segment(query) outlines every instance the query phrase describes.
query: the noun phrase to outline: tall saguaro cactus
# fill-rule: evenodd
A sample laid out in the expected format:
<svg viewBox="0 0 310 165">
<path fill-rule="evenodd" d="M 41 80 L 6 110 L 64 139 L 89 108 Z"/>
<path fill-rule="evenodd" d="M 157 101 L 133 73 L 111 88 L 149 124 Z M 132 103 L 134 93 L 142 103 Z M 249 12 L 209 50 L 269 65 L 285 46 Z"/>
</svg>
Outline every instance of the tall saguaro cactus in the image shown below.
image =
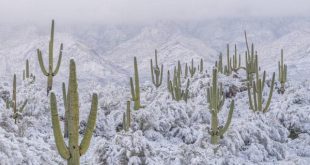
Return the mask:
<svg viewBox="0 0 310 165">
<path fill-rule="evenodd" d="M 231 75 L 232 71 L 232 61 L 230 57 L 229 43 L 228 45 L 227 43 L 227 57 L 226 55 L 227 59 L 227 63 L 225 67 L 224 68 L 224 74 L 229 75 L 227 76 Z"/>
<path fill-rule="evenodd" d="M 282 95 L 285 91 L 285 83 L 287 79 L 287 66 L 288 65 L 284 64 L 283 52 L 283 49 L 281 49 L 281 61 L 278 62 L 278 68 L 279 76 L 278 78 L 281 84 L 281 86 L 279 90 L 279 91 Z"/>
<path fill-rule="evenodd" d="M 48 59 L 49 61 L 48 67 L 48 71 L 44 65 L 43 59 L 42 57 L 42 53 L 40 49 L 37 49 L 38 58 L 41 70 L 42 71 L 44 75 L 48 77 L 47 84 L 47 95 L 48 95 L 50 90 L 52 90 L 53 77 L 58 73 L 60 66 L 62 57 L 63 45 L 61 42 L 59 53 L 59 56 L 58 61 L 56 67 L 57 68 L 54 68 L 53 63 L 53 57 L 54 39 L 54 20 L 52 20 L 52 24 L 50 37 L 49 46 L 49 55 Z"/>
<path fill-rule="evenodd" d="M 14 73 L 13 82 L 13 94 L 12 99 L 13 115 L 13 119 L 15 120 L 15 124 L 17 123 L 17 119 L 20 112 L 21 113 L 25 107 L 27 103 L 27 101 L 26 99 L 20 108 L 17 107 L 17 99 L 16 90 L 17 92 L 16 87 L 16 76 Z"/>
<path fill-rule="evenodd" d="M 78 87 L 76 75 L 76 68 L 74 60 L 70 60 L 70 70 L 68 92 L 69 97 L 68 104 L 68 117 L 69 145 L 67 146 L 62 135 L 59 120 L 56 97 L 52 91 L 50 98 L 51 113 L 53 129 L 56 146 L 61 157 L 67 160 L 67 165 L 80 165 L 80 156 L 84 155 L 89 147 L 96 121 L 98 104 L 98 98 L 97 94 L 93 93 L 92 99 L 91 110 L 88 118 L 87 127 L 84 136 L 79 146 L 79 99 L 77 87 Z"/>
<path fill-rule="evenodd" d="M 263 100 L 264 102 L 263 96 L 263 92 L 265 77 L 265 71 L 264 74 L 263 80 L 257 77 L 256 78 L 256 83 L 254 80 L 252 83 L 252 87 L 253 92 L 251 92 L 250 82 L 247 83 L 248 93 L 250 107 L 254 112 L 259 111 L 264 113 L 267 112 L 270 105 L 274 87 L 275 77 L 275 73 L 273 73 L 269 95 L 266 104 L 264 108 L 263 105 Z M 252 96 L 253 94 L 253 98 L 252 100 Z M 254 106 L 253 104 L 254 101 Z"/>
<path fill-rule="evenodd" d="M 168 84 L 168 89 L 172 96 L 172 100 L 173 99 L 177 101 L 184 100 L 186 103 L 188 99 L 189 87 L 189 78 L 187 81 L 186 87 L 183 91 L 182 89 L 181 74 L 181 67 L 175 67 L 174 70 L 173 80 L 170 80 L 170 74 L 168 70 L 168 80 L 167 78 Z M 178 66 L 179 64 L 181 62 L 178 62 Z"/>
<path fill-rule="evenodd" d="M 137 60 L 135 56 L 134 58 L 134 78 L 135 84 L 133 83 L 133 79 L 131 76 L 130 79 L 131 91 L 132 99 L 134 102 L 134 110 L 138 110 L 144 106 L 141 106 L 140 101 L 140 91 L 139 78 L 138 69 Z"/>
<path fill-rule="evenodd" d="M 157 50 L 155 50 L 155 66 L 153 66 L 153 63 L 151 58 L 150 63 L 151 71 L 152 81 L 156 88 L 157 88 L 162 84 L 163 70 L 163 63 L 161 66 L 161 70 L 158 66 L 157 57 Z M 154 77 L 155 75 L 155 79 Z"/>
<path fill-rule="evenodd" d="M 211 131 L 209 132 L 211 136 L 211 144 L 218 144 L 219 140 L 219 138 L 223 136 L 223 134 L 227 131 L 229 126 L 231 122 L 232 116 L 234 109 L 234 100 L 230 103 L 230 108 L 226 123 L 224 127 L 220 127 L 219 124 L 218 118 L 218 114 L 221 109 L 223 105 L 225 100 L 225 95 L 224 97 L 223 92 L 221 86 L 220 88 L 218 87 L 217 76 L 217 69 L 213 69 L 212 85 L 211 87 L 207 89 L 207 98 L 211 115 Z"/>
</svg>

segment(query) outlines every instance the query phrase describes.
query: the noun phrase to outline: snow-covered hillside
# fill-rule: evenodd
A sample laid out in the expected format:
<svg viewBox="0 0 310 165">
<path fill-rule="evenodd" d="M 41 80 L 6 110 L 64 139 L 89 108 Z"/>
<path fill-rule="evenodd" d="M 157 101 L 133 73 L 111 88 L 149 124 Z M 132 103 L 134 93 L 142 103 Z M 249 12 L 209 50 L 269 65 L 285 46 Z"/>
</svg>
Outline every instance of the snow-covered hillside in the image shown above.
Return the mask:
<svg viewBox="0 0 310 165">
<path fill-rule="evenodd" d="M 158 22 L 154 24 L 101 26 L 64 27 L 56 23 L 54 61 L 58 60 L 59 43 L 65 44 L 60 71 L 55 77 L 53 87 L 57 97 L 60 119 L 64 117 L 64 112 L 61 89 L 61 82 L 68 82 L 69 66 L 69 59 L 74 58 L 76 62 L 80 99 L 80 139 L 82 139 L 90 108 L 92 91 L 99 93 L 99 105 L 96 128 L 88 151 L 81 159 L 81 164 L 213 164 L 309 164 L 310 160 L 310 38 L 310 20 L 303 18 L 289 18 L 275 19 L 251 19 L 213 20 L 194 22 Z M 42 49 L 45 65 L 47 65 L 47 52 L 49 36 L 49 29 L 41 29 L 33 25 L 12 27 L 0 24 L 0 96 L 5 98 L 12 89 L 13 74 L 16 73 L 18 87 L 17 98 L 21 101 L 27 99 L 28 103 L 19 122 L 14 124 L 12 111 L 5 108 L 5 102 L 0 98 L 0 164 L 63 164 L 67 163 L 59 155 L 54 142 L 49 105 L 49 97 L 46 97 L 46 78 L 41 72 L 37 59 L 36 49 Z M 284 48 L 284 57 L 288 67 L 288 81 L 285 94 L 280 96 L 275 90 L 269 112 L 264 114 L 252 112 L 249 108 L 247 91 L 243 91 L 245 75 L 242 71 L 237 75 L 228 77 L 223 75 L 219 75 L 219 81 L 223 83 L 226 92 L 234 85 L 240 90 L 234 98 L 227 98 L 219 117 L 221 125 L 226 120 L 231 100 L 235 99 L 235 109 L 230 127 L 219 145 L 211 145 L 208 131 L 211 116 L 209 111 L 206 94 L 212 68 L 221 51 L 225 56 L 227 42 L 231 45 L 231 53 L 234 43 L 238 45 L 239 53 L 244 55 L 245 47 L 243 31 L 247 29 L 249 41 L 255 43 L 258 52 L 261 69 L 268 71 L 267 80 L 271 79 L 272 72 L 277 72 L 277 62 L 280 58 L 280 50 Z M 196 75 L 190 79 L 189 96 L 189 103 L 173 101 L 167 89 L 166 73 L 176 65 L 179 59 L 183 65 L 190 62 L 193 57 L 197 66 L 200 59 L 204 59 L 206 72 Z M 126 108 L 126 101 L 131 99 L 129 79 L 133 74 L 133 56 L 138 58 L 141 92 L 141 101 L 146 107 L 137 111 L 132 111 L 132 127 L 128 133 L 122 130 L 122 118 Z M 151 84 L 149 59 L 154 58 L 154 49 L 158 49 L 159 64 L 164 64 L 164 72 L 163 85 L 157 89 Z M 26 59 L 30 60 L 30 71 L 35 74 L 36 80 L 34 84 L 21 80 Z M 266 83 L 265 90 L 270 89 Z"/>
</svg>

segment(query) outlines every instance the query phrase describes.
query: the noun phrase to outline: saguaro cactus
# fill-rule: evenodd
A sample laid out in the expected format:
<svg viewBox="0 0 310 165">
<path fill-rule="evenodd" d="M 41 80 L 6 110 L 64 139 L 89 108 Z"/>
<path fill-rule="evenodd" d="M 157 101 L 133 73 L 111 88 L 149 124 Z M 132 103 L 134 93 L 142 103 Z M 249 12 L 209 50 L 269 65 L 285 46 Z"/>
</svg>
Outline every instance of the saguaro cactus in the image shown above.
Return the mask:
<svg viewBox="0 0 310 165">
<path fill-rule="evenodd" d="M 196 67 L 194 67 L 194 62 L 192 58 L 191 62 L 191 66 L 189 66 L 189 70 L 191 77 L 193 77 L 196 71 Z"/>
<path fill-rule="evenodd" d="M 30 72 L 29 65 L 29 61 L 27 58 L 26 63 L 26 67 L 24 71 L 23 69 L 23 80 L 27 80 L 25 79 L 30 80 L 31 80 L 30 83 L 33 83 L 35 80 L 35 76 L 31 73 Z"/>
<path fill-rule="evenodd" d="M 132 99 L 134 102 L 134 110 L 138 110 L 144 106 L 141 106 L 140 101 L 140 89 L 139 80 L 138 69 L 137 60 L 135 56 L 134 58 L 134 74 L 135 84 L 134 86 L 133 79 L 131 76 L 130 79 L 131 91 Z"/>
<path fill-rule="evenodd" d="M 157 50 L 155 50 L 155 66 L 153 66 L 153 63 L 151 58 L 150 63 L 151 71 L 152 81 L 156 88 L 157 88 L 162 84 L 163 70 L 163 63 L 161 66 L 161 70 L 158 66 L 157 59 Z M 155 78 L 154 76 L 155 74 Z"/>
<path fill-rule="evenodd" d="M 130 129 L 131 125 L 131 118 L 130 105 L 130 101 L 127 101 L 127 107 L 126 111 L 123 115 L 123 128 L 126 132 Z"/>
<path fill-rule="evenodd" d="M 254 56 L 254 44 L 252 44 L 251 49 L 251 54 L 250 52 L 246 52 L 246 69 L 247 77 L 247 81 L 250 82 L 253 80 L 253 75 L 258 72 L 259 69 L 258 64 L 258 57 L 256 53 Z"/>
<path fill-rule="evenodd" d="M 232 71 L 232 61 L 230 57 L 229 44 L 227 44 L 227 63 L 225 67 L 224 65 L 224 74 L 229 75 L 227 76 L 231 75 Z"/>
<path fill-rule="evenodd" d="M 278 66 L 279 78 L 278 76 L 279 81 L 281 84 L 281 86 L 279 90 L 279 93 L 283 94 L 285 91 L 285 85 L 287 78 L 287 66 L 288 65 L 284 64 L 283 55 L 283 49 L 281 49 L 281 61 L 278 62 Z"/>
<path fill-rule="evenodd" d="M 52 91 L 50 98 L 51 113 L 53 129 L 56 146 L 61 157 L 67 160 L 67 165 L 80 165 L 80 156 L 84 155 L 89 147 L 96 121 L 98 101 L 98 96 L 94 93 L 92 97 L 91 111 L 88 118 L 87 127 L 84 136 L 79 146 L 79 99 L 77 87 L 78 87 L 76 75 L 76 68 L 74 60 L 70 60 L 70 68 L 69 83 L 68 90 L 69 100 L 67 100 L 68 104 L 68 115 L 69 145 L 67 146 L 62 135 L 59 120 L 56 97 Z"/>
<path fill-rule="evenodd" d="M 52 90 L 53 77 L 58 73 L 60 67 L 62 55 L 63 45 L 61 42 L 60 48 L 58 61 L 55 69 L 54 70 L 53 63 L 53 56 L 54 38 L 54 20 L 52 20 L 52 24 L 50 37 L 49 46 L 49 57 L 48 72 L 44 66 L 44 62 L 43 61 L 42 54 L 41 50 L 37 49 L 38 58 L 41 70 L 42 71 L 44 75 L 48 77 L 47 86 L 47 95 L 48 95 L 50 90 Z"/>
<path fill-rule="evenodd" d="M 232 116 L 234 109 L 234 101 L 233 99 L 230 105 L 230 108 L 228 116 L 226 123 L 224 127 L 220 127 L 218 122 L 218 114 L 221 109 L 223 105 L 225 100 L 225 95 L 224 97 L 223 92 L 221 86 L 220 88 L 218 87 L 217 76 L 217 69 L 213 69 L 212 85 L 211 87 L 207 89 L 207 98 L 211 115 L 211 131 L 210 129 L 209 133 L 211 136 L 211 144 L 218 144 L 219 140 L 219 138 L 223 136 L 223 134 L 227 131 L 229 126 L 231 122 Z"/>
<path fill-rule="evenodd" d="M 17 92 L 16 87 L 16 74 L 14 74 L 13 81 L 13 92 L 12 92 L 13 94 L 12 99 L 13 115 L 13 119 L 15 120 L 15 124 L 17 123 L 17 119 L 20 112 L 21 113 L 25 107 L 27 103 L 27 100 L 25 100 L 22 104 L 20 108 L 17 107 L 17 101 L 16 90 Z"/>
<path fill-rule="evenodd" d="M 273 73 L 269 95 L 266 104 L 264 108 L 263 105 L 263 100 L 264 102 L 263 96 L 264 80 L 265 78 L 263 78 L 263 80 L 257 77 L 256 78 L 256 82 L 254 81 L 252 82 L 253 92 L 251 92 L 250 82 L 247 83 L 248 93 L 250 107 L 254 112 L 259 111 L 264 113 L 267 112 L 270 105 L 274 87 L 275 75 L 275 73 Z M 265 71 L 264 73 L 264 77 L 265 77 Z M 252 94 L 253 96 L 253 101 L 252 98 Z M 254 106 L 253 104 L 254 101 Z"/>
<path fill-rule="evenodd" d="M 183 99 L 186 103 L 188 99 L 188 97 L 189 89 L 188 91 L 189 85 L 189 80 L 187 80 L 187 84 L 185 90 L 182 90 L 181 76 L 180 71 L 181 73 L 181 67 L 177 67 L 179 68 L 177 70 L 175 66 L 174 71 L 174 73 L 173 80 L 171 81 L 169 76 L 168 82 L 169 81 L 168 87 L 169 91 L 171 94 L 173 99 L 177 101 L 179 101 Z"/>
<path fill-rule="evenodd" d="M 237 51 L 237 47 L 235 43 L 235 52 L 233 56 L 232 63 L 232 65 L 231 66 L 233 71 L 236 71 L 240 69 L 241 67 L 241 57 L 240 53 L 238 57 Z"/>
</svg>

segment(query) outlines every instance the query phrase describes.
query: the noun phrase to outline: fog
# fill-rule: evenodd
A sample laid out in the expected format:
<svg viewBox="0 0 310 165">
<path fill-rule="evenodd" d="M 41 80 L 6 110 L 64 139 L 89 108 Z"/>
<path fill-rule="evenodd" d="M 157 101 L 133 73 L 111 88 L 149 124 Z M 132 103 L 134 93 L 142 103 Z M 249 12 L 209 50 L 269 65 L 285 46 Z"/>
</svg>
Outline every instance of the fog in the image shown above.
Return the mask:
<svg viewBox="0 0 310 165">
<path fill-rule="evenodd" d="M 173 20 L 178 21 L 197 20 L 223 18 L 246 17 L 305 17 L 310 16 L 310 0 L 215 0 L 129 0 L 0 0 L 0 23 L 10 24 L 11 23 L 45 23 L 49 20 L 54 19 L 61 23 L 74 23 L 97 24 L 115 24 L 124 23 L 147 22 L 162 20 Z"/>
</svg>

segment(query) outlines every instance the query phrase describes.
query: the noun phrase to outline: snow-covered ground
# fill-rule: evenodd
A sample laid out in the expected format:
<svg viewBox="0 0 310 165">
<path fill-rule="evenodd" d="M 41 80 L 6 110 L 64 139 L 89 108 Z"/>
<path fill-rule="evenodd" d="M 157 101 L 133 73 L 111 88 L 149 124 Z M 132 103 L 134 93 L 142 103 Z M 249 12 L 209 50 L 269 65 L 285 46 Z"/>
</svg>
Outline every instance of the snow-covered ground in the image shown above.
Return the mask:
<svg viewBox="0 0 310 165">
<path fill-rule="evenodd" d="M 96 129 L 89 149 L 85 155 L 81 157 L 81 164 L 231 164 L 310 164 L 310 63 L 310 20 L 303 18 L 282 18 L 284 19 L 224 20 L 197 22 L 183 22 L 179 23 L 165 22 L 143 25 L 101 26 L 94 27 L 64 28 L 56 23 L 55 44 L 55 61 L 58 57 L 57 53 L 60 42 L 64 43 L 63 58 L 59 74 L 55 78 L 53 89 L 56 93 L 60 117 L 64 116 L 61 88 L 61 83 L 68 81 L 69 59 L 73 57 L 76 61 L 80 96 L 80 139 L 83 139 L 83 131 L 90 110 L 91 92 L 99 93 L 99 105 Z M 0 96 L 5 97 L 12 89 L 13 72 L 17 74 L 18 88 L 17 99 L 21 102 L 27 98 L 28 103 L 18 123 L 14 124 L 12 111 L 5 108 L 5 102 L 0 98 L 0 164 L 63 164 L 67 163 L 59 155 L 54 142 L 49 105 L 49 99 L 46 95 L 46 79 L 40 71 L 36 53 L 37 48 L 43 49 L 45 63 L 50 29 L 42 29 L 34 26 L 10 27 L 0 24 Z M 264 114 L 252 112 L 249 108 L 247 91 L 238 92 L 235 97 L 226 99 L 223 109 L 219 114 L 220 124 L 225 123 L 231 99 L 235 99 L 235 109 L 230 127 L 218 145 L 211 145 L 208 130 L 210 126 L 210 115 L 206 98 L 206 91 L 210 77 L 211 69 L 220 51 L 226 53 L 226 43 L 231 44 L 231 51 L 236 42 L 242 56 L 245 50 L 243 30 L 247 29 L 250 42 L 255 42 L 258 51 L 261 68 L 268 71 L 267 79 L 271 78 L 272 72 L 277 72 L 277 62 L 280 57 L 280 49 L 284 49 L 285 61 L 288 65 L 288 81 L 285 94 L 280 96 L 275 90 L 269 112 Z M 187 103 L 172 100 L 166 86 L 166 72 L 180 60 L 182 64 L 189 63 L 193 57 L 197 66 L 200 57 L 204 59 L 207 71 L 190 79 L 190 98 Z M 129 77 L 133 74 L 133 56 L 137 56 L 138 60 L 141 88 L 141 101 L 146 107 L 137 111 L 132 110 L 132 128 L 128 133 L 122 130 L 122 116 L 126 109 L 126 101 L 130 99 Z M 154 49 L 158 49 L 159 64 L 164 64 L 164 76 L 163 85 L 157 89 L 151 84 L 149 60 L 154 57 Z M 242 81 L 245 77 L 245 73 L 241 71 L 237 76 L 219 76 L 219 81 L 223 83 L 226 92 L 233 84 L 241 90 L 245 85 Z M 30 59 L 30 70 L 37 76 L 34 85 L 22 80 L 22 71 L 25 67 L 25 59 Z M 267 96 L 269 87 L 266 83 L 265 90 Z"/>
</svg>

